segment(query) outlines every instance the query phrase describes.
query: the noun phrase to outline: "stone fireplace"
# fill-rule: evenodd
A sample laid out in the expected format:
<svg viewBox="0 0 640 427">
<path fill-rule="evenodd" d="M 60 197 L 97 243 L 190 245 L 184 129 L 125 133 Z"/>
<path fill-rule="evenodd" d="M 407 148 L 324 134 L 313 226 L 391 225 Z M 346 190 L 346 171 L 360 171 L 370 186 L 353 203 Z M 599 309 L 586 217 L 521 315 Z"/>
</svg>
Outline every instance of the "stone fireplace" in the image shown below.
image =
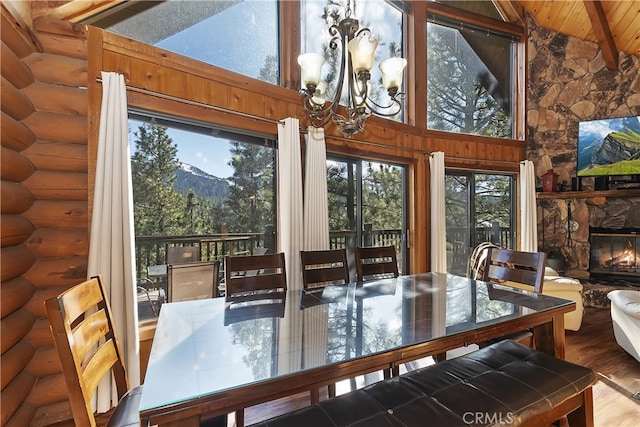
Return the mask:
<svg viewBox="0 0 640 427">
<path fill-rule="evenodd" d="M 640 230 L 636 229 L 620 229 L 616 230 L 601 228 L 590 228 L 590 256 L 589 269 L 591 276 L 600 275 L 621 275 L 640 279 Z"/>
<path fill-rule="evenodd" d="M 623 280 L 630 275 L 637 275 L 640 281 L 640 197 L 624 197 L 622 190 L 619 197 L 612 196 L 602 197 L 597 196 L 598 192 L 590 191 L 580 198 L 580 192 L 571 192 L 571 197 L 556 192 L 557 197 L 542 198 L 538 200 L 538 248 L 547 252 L 549 257 L 560 265 L 564 275 L 580 279 L 588 279 L 593 274 L 610 277 L 610 280 Z M 635 245 L 635 268 L 633 261 L 625 260 L 623 252 L 628 244 Z M 606 233 L 615 235 L 620 234 L 628 236 L 612 242 L 605 236 L 599 236 Z M 592 261 L 592 254 L 594 250 L 599 258 L 597 262 Z M 613 263 L 618 271 L 613 271 Z M 611 252 L 609 258 L 604 256 Z"/>
</svg>

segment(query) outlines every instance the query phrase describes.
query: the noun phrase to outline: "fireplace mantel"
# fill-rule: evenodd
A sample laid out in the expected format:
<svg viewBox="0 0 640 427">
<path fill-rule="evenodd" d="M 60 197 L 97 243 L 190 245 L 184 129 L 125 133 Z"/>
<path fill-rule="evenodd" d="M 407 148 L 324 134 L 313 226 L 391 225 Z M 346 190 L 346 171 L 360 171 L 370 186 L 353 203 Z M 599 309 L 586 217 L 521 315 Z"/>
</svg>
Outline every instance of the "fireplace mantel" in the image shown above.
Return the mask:
<svg viewBox="0 0 640 427">
<path fill-rule="evenodd" d="M 640 189 L 622 189 L 618 190 L 605 190 L 583 191 L 550 192 L 537 192 L 535 196 L 539 199 L 575 199 L 582 198 L 605 197 L 640 197 Z"/>
</svg>

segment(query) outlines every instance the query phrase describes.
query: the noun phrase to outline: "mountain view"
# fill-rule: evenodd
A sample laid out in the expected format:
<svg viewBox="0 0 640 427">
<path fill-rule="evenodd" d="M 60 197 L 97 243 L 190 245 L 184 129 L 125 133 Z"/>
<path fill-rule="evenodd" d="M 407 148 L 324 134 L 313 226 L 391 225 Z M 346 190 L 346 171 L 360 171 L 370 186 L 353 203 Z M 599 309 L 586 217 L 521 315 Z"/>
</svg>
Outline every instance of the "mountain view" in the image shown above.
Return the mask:
<svg viewBox="0 0 640 427">
<path fill-rule="evenodd" d="M 209 174 L 194 166 L 184 163 L 180 163 L 180 168 L 176 171 L 177 177 L 174 183 L 174 189 L 182 194 L 187 195 L 191 189 L 198 197 L 208 199 L 224 200 L 228 198 L 229 194 L 229 184 L 227 180 Z"/>
<path fill-rule="evenodd" d="M 611 175 L 623 175 L 640 173 L 640 117 L 621 118 L 582 122 L 579 127 L 578 148 L 578 176 Z"/>
</svg>

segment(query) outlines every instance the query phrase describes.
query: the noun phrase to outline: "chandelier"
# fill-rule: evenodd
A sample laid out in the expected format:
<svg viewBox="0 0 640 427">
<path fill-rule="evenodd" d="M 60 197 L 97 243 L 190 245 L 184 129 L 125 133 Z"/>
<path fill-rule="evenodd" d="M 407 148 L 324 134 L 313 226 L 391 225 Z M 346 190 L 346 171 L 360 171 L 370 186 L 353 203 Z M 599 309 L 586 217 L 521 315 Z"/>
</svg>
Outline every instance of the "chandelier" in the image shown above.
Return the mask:
<svg viewBox="0 0 640 427">
<path fill-rule="evenodd" d="M 299 56 L 298 60 L 301 70 L 302 87 L 300 92 L 303 97 L 303 105 L 311 120 L 311 125 L 317 128 L 323 127 L 330 121 L 336 124 L 345 136 L 350 137 L 363 130 L 366 119 L 372 114 L 388 117 L 398 114 L 403 106 L 400 101 L 405 95 L 399 91 L 407 62 L 404 58 L 394 57 L 386 59 L 378 65 L 382 75 L 382 84 L 391 99 L 388 105 L 380 105 L 369 95 L 369 86 L 378 40 L 374 38 L 368 28 L 359 29 L 359 21 L 350 17 L 351 13 L 350 2 L 347 3 L 345 18 L 330 27 L 329 32 L 332 37 L 328 47 L 335 52 L 341 45 L 340 70 L 336 84 L 335 92 L 331 101 L 326 100 L 329 84 L 321 79 L 321 70 L 325 60 L 323 55 L 316 53 L 306 53 Z M 337 112 L 345 81 L 345 74 L 349 74 L 346 80 L 347 88 L 347 101 L 344 114 Z"/>
</svg>

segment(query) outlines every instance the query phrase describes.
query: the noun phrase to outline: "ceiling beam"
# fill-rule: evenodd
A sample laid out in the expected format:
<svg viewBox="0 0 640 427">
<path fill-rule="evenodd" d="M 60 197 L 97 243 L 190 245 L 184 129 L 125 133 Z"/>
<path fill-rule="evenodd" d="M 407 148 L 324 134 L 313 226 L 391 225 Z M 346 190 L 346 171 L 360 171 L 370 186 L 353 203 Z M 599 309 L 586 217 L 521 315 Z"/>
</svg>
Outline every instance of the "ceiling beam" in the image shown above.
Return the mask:
<svg viewBox="0 0 640 427">
<path fill-rule="evenodd" d="M 593 30 L 597 39 L 608 69 L 614 71 L 618 71 L 618 53 L 613 36 L 600 0 L 584 0 L 584 5 L 587 11 L 589 17 L 592 24 Z"/>
<path fill-rule="evenodd" d="M 515 0 L 493 0 L 494 5 L 506 21 L 519 24 L 524 26 L 526 23 L 525 15 L 523 7 Z"/>
<path fill-rule="evenodd" d="M 72 22 L 77 22 L 82 19 L 110 8 L 123 2 L 125 0 L 73 0 L 56 7 L 51 7 L 33 8 L 33 19 L 36 20 L 42 17 L 47 16 L 53 17 L 64 20 L 68 20 Z"/>
</svg>

